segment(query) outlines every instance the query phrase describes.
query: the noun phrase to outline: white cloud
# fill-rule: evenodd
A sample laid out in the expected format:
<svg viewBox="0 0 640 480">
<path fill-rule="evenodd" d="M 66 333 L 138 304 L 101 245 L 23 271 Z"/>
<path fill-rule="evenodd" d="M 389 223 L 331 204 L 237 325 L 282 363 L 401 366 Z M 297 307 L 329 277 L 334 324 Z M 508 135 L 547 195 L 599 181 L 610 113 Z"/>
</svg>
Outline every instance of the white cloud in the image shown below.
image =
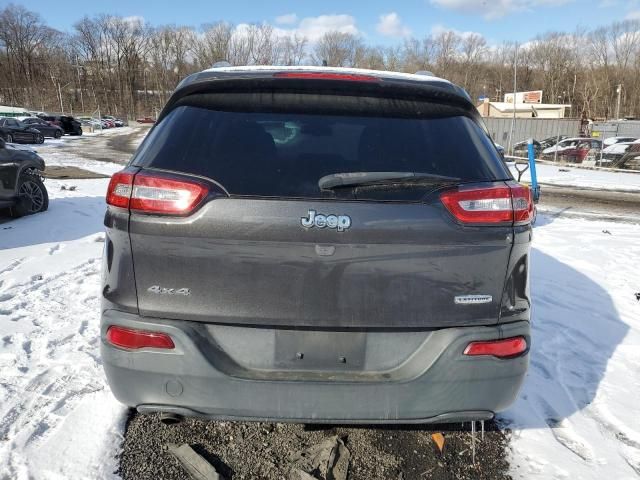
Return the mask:
<svg viewBox="0 0 640 480">
<path fill-rule="evenodd" d="M 640 20 L 640 10 L 635 10 L 627 13 L 627 14 L 625 17 L 626 20 Z"/>
<path fill-rule="evenodd" d="M 574 0 L 430 0 L 432 4 L 445 8 L 475 15 L 479 14 L 488 20 L 496 19 L 515 12 L 530 11 L 537 7 L 548 6 L 557 6 L 572 2 Z"/>
<path fill-rule="evenodd" d="M 276 17 L 275 20 L 276 24 L 285 25 L 292 25 L 296 23 L 297 23 L 298 19 L 297 14 L 293 13 L 288 13 L 290 14 L 286 14 Z"/>
<path fill-rule="evenodd" d="M 322 15 L 315 17 L 306 17 L 300 20 L 297 26 L 289 28 L 283 28 L 275 27 L 274 32 L 280 36 L 290 36 L 297 35 L 306 37 L 310 43 L 316 42 L 326 33 L 332 31 L 337 31 L 343 33 L 348 33 L 356 35 L 360 35 L 361 33 L 356 26 L 355 18 L 349 15 L 343 14 L 335 14 L 331 15 Z"/>
<path fill-rule="evenodd" d="M 138 15 L 134 15 L 132 16 L 122 17 L 124 18 L 122 20 L 126 23 L 132 24 L 133 25 L 138 24 L 142 24 L 141 25 L 145 23 L 145 18 L 142 16 Z"/>
<path fill-rule="evenodd" d="M 376 25 L 376 29 L 381 35 L 391 37 L 403 37 L 411 34 L 411 30 L 402 24 L 402 21 L 396 12 L 380 15 L 378 24 Z"/>
<path fill-rule="evenodd" d="M 441 24 L 435 24 L 431 29 L 431 33 L 434 37 L 443 33 L 452 32 L 459 36 L 463 38 L 470 36 L 475 35 L 483 37 L 483 35 L 477 32 L 469 31 L 462 31 L 447 27 Z"/>
<path fill-rule="evenodd" d="M 355 35 L 360 34 L 356 26 L 354 17 L 344 14 L 340 15 L 321 15 L 317 17 L 308 17 L 302 19 L 297 29 L 299 34 L 306 36 L 311 42 L 318 40 L 326 33 L 332 31 L 337 31 L 343 33 L 350 33 Z"/>
</svg>

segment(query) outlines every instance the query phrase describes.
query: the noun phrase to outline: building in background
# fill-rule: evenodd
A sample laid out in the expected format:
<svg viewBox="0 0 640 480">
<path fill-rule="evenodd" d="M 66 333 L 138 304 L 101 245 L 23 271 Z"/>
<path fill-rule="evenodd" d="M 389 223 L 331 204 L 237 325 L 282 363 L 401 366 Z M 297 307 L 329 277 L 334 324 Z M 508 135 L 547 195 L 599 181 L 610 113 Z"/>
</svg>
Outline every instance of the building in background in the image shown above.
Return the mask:
<svg viewBox="0 0 640 480">
<path fill-rule="evenodd" d="M 26 109 L 18 107 L 13 107 L 0 105 L 0 116 L 9 117 L 27 116 L 29 114 Z"/>
<path fill-rule="evenodd" d="M 483 97 L 477 107 L 482 117 L 511 118 L 514 116 L 514 109 L 516 118 L 565 118 L 567 110 L 571 108 L 571 105 L 565 104 L 548 104 L 542 103 L 543 95 L 543 90 L 535 90 L 537 91 L 515 92 L 515 103 L 513 93 L 504 94 L 504 102 L 495 102 Z"/>
</svg>

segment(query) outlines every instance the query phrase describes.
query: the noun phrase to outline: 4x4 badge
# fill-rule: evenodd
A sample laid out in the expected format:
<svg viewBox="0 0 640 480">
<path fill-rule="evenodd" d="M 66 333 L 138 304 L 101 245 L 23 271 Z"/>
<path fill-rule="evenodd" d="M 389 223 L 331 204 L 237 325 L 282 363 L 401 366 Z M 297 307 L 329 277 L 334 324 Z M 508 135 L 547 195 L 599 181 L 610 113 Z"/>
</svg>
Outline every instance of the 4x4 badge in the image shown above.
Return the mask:
<svg viewBox="0 0 640 480">
<path fill-rule="evenodd" d="M 301 225 L 306 228 L 318 227 L 319 228 L 333 228 L 340 232 L 347 230 L 351 225 L 351 218 L 346 215 L 337 215 L 331 214 L 329 215 L 319 214 L 314 210 L 308 210 L 308 217 L 301 217 Z"/>
</svg>

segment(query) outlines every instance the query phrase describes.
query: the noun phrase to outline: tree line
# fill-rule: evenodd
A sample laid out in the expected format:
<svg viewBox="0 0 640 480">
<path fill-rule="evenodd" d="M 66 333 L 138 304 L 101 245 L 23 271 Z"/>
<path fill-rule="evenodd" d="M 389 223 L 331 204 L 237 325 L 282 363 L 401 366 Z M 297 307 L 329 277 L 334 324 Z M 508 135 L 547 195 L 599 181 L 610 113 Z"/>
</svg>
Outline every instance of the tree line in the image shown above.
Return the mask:
<svg viewBox="0 0 640 480">
<path fill-rule="evenodd" d="M 407 38 L 390 47 L 369 45 L 358 35 L 332 31 L 313 42 L 298 34 L 283 34 L 268 24 L 235 25 L 222 21 L 204 24 L 199 27 L 169 25 L 153 26 L 140 19 L 107 14 L 81 18 L 69 32 L 63 32 L 49 27 L 40 15 L 21 6 L 10 4 L 0 11 L 0 104 L 54 112 L 90 113 L 98 109 L 102 112 L 130 118 L 139 115 L 153 115 L 160 109 L 180 80 L 189 74 L 209 67 L 223 59 L 234 65 L 321 65 L 355 67 L 411 72 L 426 70 L 463 86 L 475 100 L 482 96 L 501 102 L 505 93 L 512 92 L 515 70 L 518 90 L 544 90 L 544 103 L 567 103 L 572 105 L 570 116 L 590 118 L 613 118 L 616 114 L 618 98 L 617 90 L 620 85 L 620 116 L 633 117 L 640 115 L 640 21 L 626 20 L 595 29 L 570 32 L 549 32 L 523 44 L 510 42 L 490 46 L 480 34 L 442 31 L 420 38 Z"/>
</svg>

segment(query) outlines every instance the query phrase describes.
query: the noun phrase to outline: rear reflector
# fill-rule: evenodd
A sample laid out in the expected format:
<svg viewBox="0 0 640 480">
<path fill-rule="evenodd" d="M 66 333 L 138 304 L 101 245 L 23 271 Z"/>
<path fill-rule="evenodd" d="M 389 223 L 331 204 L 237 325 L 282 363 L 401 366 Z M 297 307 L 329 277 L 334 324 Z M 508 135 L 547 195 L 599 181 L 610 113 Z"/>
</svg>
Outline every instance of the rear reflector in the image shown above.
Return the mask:
<svg viewBox="0 0 640 480">
<path fill-rule="evenodd" d="M 279 72 L 272 75 L 276 78 L 312 79 L 327 80 L 353 81 L 358 82 L 378 82 L 380 78 L 371 75 L 353 74 L 341 73 L 319 72 Z"/>
<path fill-rule="evenodd" d="M 184 215 L 192 212 L 207 194 L 209 190 L 207 185 L 198 181 L 171 177 L 161 174 L 143 172 L 136 174 L 124 170 L 113 175 L 108 188 L 107 197 L 107 204 L 117 207 L 126 208 L 139 213 L 150 213 L 172 215 Z"/>
<path fill-rule="evenodd" d="M 482 341 L 472 342 L 468 344 L 463 353 L 468 356 L 484 356 L 488 355 L 500 358 L 504 358 L 513 357 L 521 354 L 527 350 L 527 343 L 525 337 L 514 337 L 506 339 L 493 341 Z"/>
<path fill-rule="evenodd" d="M 456 219 L 463 223 L 489 224 L 494 223 L 513 223 L 520 224 L 527 223 L 531 220 L 533 212 L 533 205 L 529 188 L 519 185 L 513 186 L 501 186 L 485 188 L 463 188 L 443 192 L 440 196 L 442 203 Z"/>
<path fill-rule="evenodd" d="M 137 330 L 116 326 L 110 326 L 107 331 L 106 338 L 108 342 L 117 347 L 134 350 L 144 348 L 174 349 L 175 346 L 170 336 L 163 333 Z"/>
</svg>

